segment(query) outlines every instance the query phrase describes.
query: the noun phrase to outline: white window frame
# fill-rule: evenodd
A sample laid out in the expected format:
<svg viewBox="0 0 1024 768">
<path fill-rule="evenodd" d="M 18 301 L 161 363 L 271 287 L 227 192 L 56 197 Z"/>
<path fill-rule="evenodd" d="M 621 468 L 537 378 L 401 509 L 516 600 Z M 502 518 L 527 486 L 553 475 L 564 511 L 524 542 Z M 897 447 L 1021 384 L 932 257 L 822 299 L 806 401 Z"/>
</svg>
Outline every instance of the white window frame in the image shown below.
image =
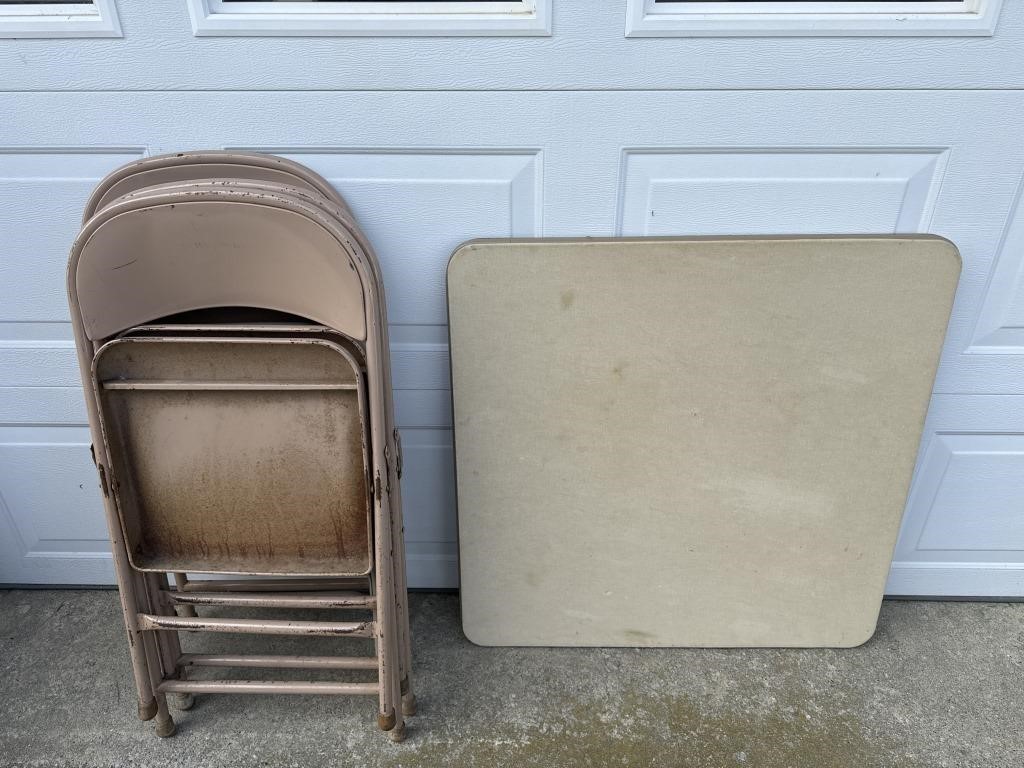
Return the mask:
<svg viewBox="0 0 1024 768">
<path fill-rule="evenodd" d="M 0 38 L 121 38 L 122 34 L 114 0 L 94 0 L 90 3 L 61 4 L 49 3 L 26 3 L 18 5 L 0 5 Z"/>
<path fill-rule="evenodd" d="M 551 34 L 551 0 L 508 0 L 504 2 L 450 2 L 443 0 L 426 3 L 386 3 L 367 1 L 340 3 L 310 2 L 237 2 L 225 3 L 221 0 L 187 0 L 194 34 L 198 36 L 547 36 Z"/>
<path fill-rule="evenodd" d="M 840 36 L 993 36 L 1003 0 L 967 0 L 963 2 L 934 2 L 923 8 L 921 3 L 905 2 L 720 2 L 656 2 L 652 0 L 627 0 L 626 37 L 744 37 L 802 36 L 817 37 Z"/>
</svg>

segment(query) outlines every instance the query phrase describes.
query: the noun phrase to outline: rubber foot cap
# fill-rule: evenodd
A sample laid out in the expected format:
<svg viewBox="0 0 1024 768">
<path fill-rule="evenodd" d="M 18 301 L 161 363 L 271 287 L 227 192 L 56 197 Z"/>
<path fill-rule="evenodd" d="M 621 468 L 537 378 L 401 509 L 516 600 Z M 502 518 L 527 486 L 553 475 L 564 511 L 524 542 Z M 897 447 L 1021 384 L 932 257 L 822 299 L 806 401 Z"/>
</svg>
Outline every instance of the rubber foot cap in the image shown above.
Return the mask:
<svg viewBox="0 0 1024 768">
<path fill-rule="evenodd" d="M 405 694 L 401 700 L 401 704 L 402 714 L 407 717 L 415 716 L 417 713 L 417 701 L 414 694 Z"/>
<path fill-rule="evenodd" d="M 394 709 L 387 713 L 378 713 L 378 717 L 377 719 L 379 728 L 384 731 L 391 731 L 395 726 L 397 718 Z"/>
<path fill-rule="evenodd" d="M 402 722 L 388 732 L 389 737 L 392 742 L 399 743 L 405 741 L 407 734 L 405 722 Z"/>
<path fill-rule="evenodd" d="M 168 705 L 172 708 L 179 711 L 188 711 L 194 706 L 195 700 L 193 694 L 189 693 L 168 694 Z"/>
<path fill-rule="evenodd" d="M 156 700 L 153 699 L 148 702 L 139 702 L 138 707 L 138 718 L 142 721 L 147 721 L 154 718 L 158 709 Z"/>
<path fill-rule="evenodd" d="M 174 720 L 169 716 L 163 720 L 157 720 L 155 730 L 156 735 L 161 738 L 167 738 L 173 736 L 176 731 L 176 726 Z"/>
</svg>

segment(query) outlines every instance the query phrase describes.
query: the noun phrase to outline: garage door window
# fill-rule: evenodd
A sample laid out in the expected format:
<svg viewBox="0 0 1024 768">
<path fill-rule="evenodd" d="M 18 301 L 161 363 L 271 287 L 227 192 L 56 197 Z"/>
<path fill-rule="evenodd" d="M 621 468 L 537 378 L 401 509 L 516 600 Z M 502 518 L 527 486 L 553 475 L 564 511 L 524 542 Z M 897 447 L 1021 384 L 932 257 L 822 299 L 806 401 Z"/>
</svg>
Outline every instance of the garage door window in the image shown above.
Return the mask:
<svg viewBox="0 0 1024 768">
<path fill-rule="evenodd" d="M 187 0 L 195 34 L 199 36 L 248 35 L 325 36 L 329 35 L 402 36 L 433 35 L 550 35 L 550 0 L 193 0 Z"/>
<path fill-rule="evenodd" d="M 89 2 L 62 0 L 0 0 L 0 38 L 111 37 L 121 37 L 121 30 L 113 0 L 93 0 Z"/>
<path fill-rule="evenodd" d="M 650 0 L 628 0 L 627 37 L 692 36 L 988 36 L 993 34 L 1002 0 Z"/>
</svg>

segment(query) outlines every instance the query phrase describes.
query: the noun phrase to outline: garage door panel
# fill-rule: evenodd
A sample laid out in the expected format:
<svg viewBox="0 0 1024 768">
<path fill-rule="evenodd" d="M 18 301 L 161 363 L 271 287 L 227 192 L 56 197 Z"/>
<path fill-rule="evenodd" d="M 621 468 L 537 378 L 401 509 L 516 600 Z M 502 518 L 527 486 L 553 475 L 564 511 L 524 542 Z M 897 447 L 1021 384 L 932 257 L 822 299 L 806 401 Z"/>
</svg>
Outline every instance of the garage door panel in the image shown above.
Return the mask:
<svg viewBox="0 0 1024 768">
<path fill-rule="evenodd" d="M 1024 396 L 934 395 L 890 577 L 889 591 L 896 594 L 969 595 L 1020 594 L 996 591 L 995 583 L 1007 590 L 1024 578 Z M 985 588 L 982 573 L 990 571 L 995 581 Z M 932 586 L 925 588 L 929 572 L 936 578 Z"/>
<path fill-rule="evenodd" d="M 939 385 L 940 391 L 964 391 L 1024 394 L 1024 203 L 1024 177 L 1018 184 L 1003 226 L 993 244 L 993 257 L 982 279 L 973 291 L 979 296 L 971 308 L 969 330 L 961 354 L 942 370 Z"/>
<path fill-rule="evenodd" d="M 445 269 L 450 252 L 467 239 L 479 237 L 523 237 L 540 235 L 537 211 L 540 162 L 535 150 L 458 151 L 453 149 L 428 151 L 396 147 L 385 150 L 351 152 L 277 149 L 273 147 L 246 148 L 278 154 L 303 163 L 324 176 L 343 195 L 373 246 L 382 266 L 391 324 L 402 325 L 445 325 Z"/>
<path fill-rule="evenodd" d="M 68 146 L 37 148 L 0 147 L 0 207 L 4 218 L 0 234 L 0 513 L 4 552 L 0 560 L 0 583 L 110 583 L 112 579 L 108 540 L 96 475 L 88 449 L 90 440 L 68 315 L 65 281 L 67 257 L 86 199 L 96 183 L 112 169 L 144 156 L 143 149 L 112 149 Z"/>
<path fill-rule="evenodd" d="M 946 160 L 946 150 L 938 149 L 895 151 L 873 148 L 787 150 L 766 148 L 737 147 L 718 151 L 629 150 L 625 155 L 620 224 L 620 235 L 724 235 L 747 234 L 926 232 Z"/>
<path fill-rule="evenodd" d="M 922 473 L 923 493 L 935 492 L 914 552 L 931 553 L 967 552 L 992 554 L 1024 563 L 1024 435 L 940 433 L 934 436 L 933 454 Z"/>
<path fill-rule="evenodd" d="M 6 517 L 18 559 L 0 564 L 0 582 L 26 579 L 31 582 L 40 571 L 33 564 L 49 562 L 54 564 L 53 578 L 63 583 L 79 583 L 78 566 L 85 560 L 109 560 L 109 545 L 96 473 L 90 458 L 88 429 L 83 427 L 54 427 L 30 428 L 0 427 L 0 464 L 4 469 L 0 479 L 0 513 Z"/>
<path fill-rule="evenodd" d="M 78 424 L 84 425 L 88 422 L 82 390 L 77 387 L 60 387 L 33 386 L 29 387 L 0 387 L 0 425 Z"/>
<path fill-rule="evenodd" d="M 64 284 L 64 269 L 70 244 L 66 233 L 76 231 L 86 199 L 97 182 L 114 168 L 143 156 L 142 150 L 97 151 L 71 148 L 58 151 L 0 148 L 0 206 L 6 223 L 0 242 L 0 321 L 35 322 L 69 321 Z"/>
<path fill-rule="evenodd" d="M 0 341 L 0 387 L 15 388 L 24 388 L 41 386 L 56 387 L 80 387 L 80 378 L 73 342 L 60 340 L 32 340 L 28 341 L 14 340 Z"/>
</svg>

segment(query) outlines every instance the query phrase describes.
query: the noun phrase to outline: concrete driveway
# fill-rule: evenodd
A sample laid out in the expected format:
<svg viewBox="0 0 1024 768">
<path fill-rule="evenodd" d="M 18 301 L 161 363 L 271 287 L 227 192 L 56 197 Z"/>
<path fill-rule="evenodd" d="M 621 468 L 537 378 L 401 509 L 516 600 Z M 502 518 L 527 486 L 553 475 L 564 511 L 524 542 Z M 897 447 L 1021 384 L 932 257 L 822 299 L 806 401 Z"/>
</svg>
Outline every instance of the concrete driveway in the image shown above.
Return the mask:
<svg viewBox="0 0 1024 768">
<path fill-rule="evenodd" d="M 319 766 L 545 766 L 607 766 L 814 768 L 952 767 L 1019 768 L 1024 764 L 1024 604 L 886 602 L 875 638 L 854 650 L 685 650 L 480 648 L 466 641 L 459 628 L 457 595 L 412 595 L 419 715 L 410 721 L 409 740 L 396 746 L 375 728 L 375 704 L 365 698 L 237 696 L 199 696 L 193 710 L 175 713 L 178 735 L 163 741 L 135 717 L 135 703 L 116 592 L 101 590 L 0 591 L 0 764 L 33 766 Z M 316 653 L 337 652 L 339 640 L 262 637 L 213 636 L 185 639 L 190 647 Z"/>
</svg>

